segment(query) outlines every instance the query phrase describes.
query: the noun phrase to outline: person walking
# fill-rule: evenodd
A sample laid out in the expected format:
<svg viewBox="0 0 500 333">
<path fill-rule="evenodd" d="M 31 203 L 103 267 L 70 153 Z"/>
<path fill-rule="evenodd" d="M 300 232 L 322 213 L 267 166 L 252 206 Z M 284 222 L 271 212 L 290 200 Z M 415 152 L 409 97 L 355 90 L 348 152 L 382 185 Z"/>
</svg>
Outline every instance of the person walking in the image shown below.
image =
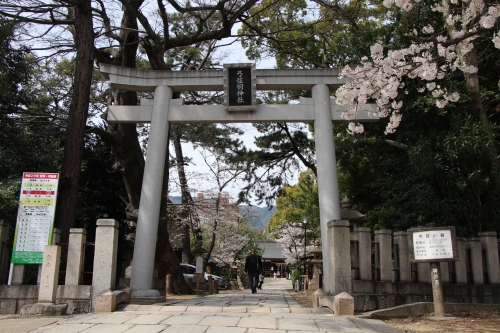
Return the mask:
<svg viewBox="0 0 500 333">
<path fill-rule="evenodd" d="M 259 282 L 258 289 L 262 289 L 262 285 L 264 281 L 264 274 L 262 273 L 260 273 L 259 278 Z"/>
<path fill-rule="evenodd" d="M 260 256 L 256 255 L 255 250 L 256 249 L 252 249 L 250 255 L 246 257 L 245 268 L 245 272 L 248 273 L 249 282 L 251 287 L 252 293 L 256 293 L 257 291 L 258 279 L 262 266 L 262 264 Z"/>
</svg>

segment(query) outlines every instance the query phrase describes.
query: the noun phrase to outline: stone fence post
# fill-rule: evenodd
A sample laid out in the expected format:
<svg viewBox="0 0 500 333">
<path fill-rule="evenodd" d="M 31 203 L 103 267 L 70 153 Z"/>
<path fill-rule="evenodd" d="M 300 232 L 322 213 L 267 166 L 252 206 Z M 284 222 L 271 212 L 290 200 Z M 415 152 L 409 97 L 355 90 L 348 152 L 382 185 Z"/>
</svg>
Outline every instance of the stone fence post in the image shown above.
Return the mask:
<svg viewBox="0 0 500 333">
<path fill-rule="evenodd" d="M 440 266 L 441 280 L 442 283 L 450 283 L 450 276 L 449 263 L 451 262 L 446 262 L 440 262 Z"/>
<path fill-rule="evenodd" d="M 390 230 L 375 230 L 375 243 L 378 243 L 379 255 L 378 262 L 379 260 L 380 277 L 380 281 L 391 282 L 392 280 L 392 239 Z"/>
<path fill-rule="evenodd" d="M 67 264 L 65 281 L 65 285 L 79 285 L 81 282 L 83 268 L 84 258 L 84 253 L 86 238 L 87 233 L 85 229 L 75 228 L 71 228 L 69 238 L 67 260 Z"/>
<path fill-rule="evenodd" d="M 408 241 L 407 232 L 399 231 L 394 233 L 393 240 L 394 238 L 394 245 L 397 246 L 398 251 L 397 252 L 397 260 L 399 272 L 399 282 L 411 282 L 411 267 L 410 263 L 409 254 Z"/>
<path fill-rule="evenodd" d="M 9 225 L 1 219 L 0 222 L 0 271 L 8 272 L 10 263 L 10 259 L 8 255 L 7 246 Z M 8 276 L 8 273 L 0 273 L 0 285 L 6 284 Z"/>
<path fill-rule="evenodd" d="M 484 273 L 482 263 L 482 255 L 480 239 L 478 238 L 471 238 L 467 240 L 467 247 L 470 251 L 471 255 L 471 264 L 473 279 L 473 283 L 477 285 L 484 285 Z"/>
<path fill-rule="evenodd" d="M 115 286 L 118 240 L 118 221 L 111 219 L 99 219 L 97 222 L 95 241 L 95 248 L 92 287 L 92 308 L 94 308 L 97 295 L 106 290 L 113 290 Z"/>
<path fill-rule="evenodd" d="M 354 239 L 358 241 L 358 252 L 359 256 L 358 260 L 359 274 L 359 279 L 362 280 L 372 281 L 371 253 L 372 249 L 371 248 L 371 232 L 370 228 L 361 227 L 354 229 Z"/>
<path fill-rule="evenodd" d="M 496 237 L 496 232 L 481 232 L 477 235 L 479 235 L 482 248 L 486 253 L 486 267 L 488 279 L 489 284 L 500 284 L 500 268 L 498 248 L 498 241 Z"/>
<path fill-rule="evenodd" d="M 417 279 L 419 283 L 431 283 L 430 274 L 430 264 L 429 262 L 426 262 L 422 263 L 417 263 L 417 271 L 418 279 Z"/>
<path fill-rule="evenodd" d="M 323 261 L 329 261 L 329 266 L 331 274 L 328 276 L 330 280 L 328 285 L 332 287 L 329 291 L 331 295 L 336 295 L 345 292 L 351 294 L 352 285 L 351 280 L 350 240 L 349 222 L 346 220 L 335 220 L 327 222 L 327 242 L 328 250 L 323 249 L 323 253 L 328 253 L 327 258 L 323 258 Z"/>
<path fill-rule="evenodd" d="M 467 272 L 466 263 L 467 259 L 466 255 L 465 242 L 464 238 L 460 237 L 457 237 L 457 248 L 459 260 L 454 262 L 455 267 L 456 281 L 457 284 L 467 284 Z"/>
</svg>

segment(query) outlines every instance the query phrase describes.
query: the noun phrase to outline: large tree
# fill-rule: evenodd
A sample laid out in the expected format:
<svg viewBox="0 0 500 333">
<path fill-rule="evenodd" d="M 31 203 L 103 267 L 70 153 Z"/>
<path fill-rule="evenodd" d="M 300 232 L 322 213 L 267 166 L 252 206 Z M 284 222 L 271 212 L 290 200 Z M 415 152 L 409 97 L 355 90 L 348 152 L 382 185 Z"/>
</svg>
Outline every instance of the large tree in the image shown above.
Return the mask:
<svg viewBox="0 0 500 333">
<path fill-rule="evenodd" d="M 55 221 L 55 226 L 61 230 L 61 236 L 63 240 L 67 240 L 70 228 L 74 226 L 76 215 L 76 211 L 82 155 L 84 144 L 85 129 L 87 120 L 93 65 L 94 33 L 92 15 L 91 0 L 63 0 L 49 4 L 41 2 L 28 0 L 26 1 L 3 1 L 0 7 L 0 14 L 26 24 L 28 29 L 30 24 L 49 27 L 43 31 L 35 32 L 36 37 L 43 37 L 50 32 L 51 27 L 58 26 L 68 27 L 73 36 L 76 63 L 74 77 L 71 103 L 67 128 L 67 138 L 65 146 L 64 160 L 61 170 L 61 177 Z"/>
</svg>

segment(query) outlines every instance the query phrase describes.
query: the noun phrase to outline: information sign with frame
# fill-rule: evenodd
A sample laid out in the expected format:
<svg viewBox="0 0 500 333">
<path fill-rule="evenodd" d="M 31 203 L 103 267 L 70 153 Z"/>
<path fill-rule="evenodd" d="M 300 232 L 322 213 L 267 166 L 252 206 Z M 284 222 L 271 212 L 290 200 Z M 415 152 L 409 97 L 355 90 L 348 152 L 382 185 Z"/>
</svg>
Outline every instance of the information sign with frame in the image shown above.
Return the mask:
<svg viewBox="0 0 500 333">
<path fill-rule="evenodd" d="M 12 264 L 42 264 L 44 247 L 52 243 L 52 239 L 59 175 L 56 173 L 24 172 L 22 180 L 19 205 L 11 261 Z"/>
<path fill-rule="evenodd" d="M 455 227 L 450 226 L 448 227 L 436 227 L 414 228 L 407 230 L 410 260 L 412 263 L 421 262 L 458 261 L 458 252 L 457 248 Z"/>
</svg>

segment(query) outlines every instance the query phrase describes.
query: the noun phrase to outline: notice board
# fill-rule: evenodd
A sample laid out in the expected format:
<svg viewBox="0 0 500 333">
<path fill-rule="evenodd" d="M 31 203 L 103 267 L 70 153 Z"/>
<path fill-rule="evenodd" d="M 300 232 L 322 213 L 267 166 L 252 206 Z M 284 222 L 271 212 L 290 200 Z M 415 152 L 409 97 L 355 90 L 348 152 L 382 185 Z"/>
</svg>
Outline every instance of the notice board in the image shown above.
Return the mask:
<svg viewBox="0 0 500 333">
<path fill-rule="evenodd" d="M 11 263 L 16 264 L 41 264 L 43 260 L 43 255 L 44 247 L 52 243 L 52 236 L 54 224 L 54 218 L 59 178 L 59 174 L 55 173 L 23 172 L 18 212 Z"/>
</svg>

